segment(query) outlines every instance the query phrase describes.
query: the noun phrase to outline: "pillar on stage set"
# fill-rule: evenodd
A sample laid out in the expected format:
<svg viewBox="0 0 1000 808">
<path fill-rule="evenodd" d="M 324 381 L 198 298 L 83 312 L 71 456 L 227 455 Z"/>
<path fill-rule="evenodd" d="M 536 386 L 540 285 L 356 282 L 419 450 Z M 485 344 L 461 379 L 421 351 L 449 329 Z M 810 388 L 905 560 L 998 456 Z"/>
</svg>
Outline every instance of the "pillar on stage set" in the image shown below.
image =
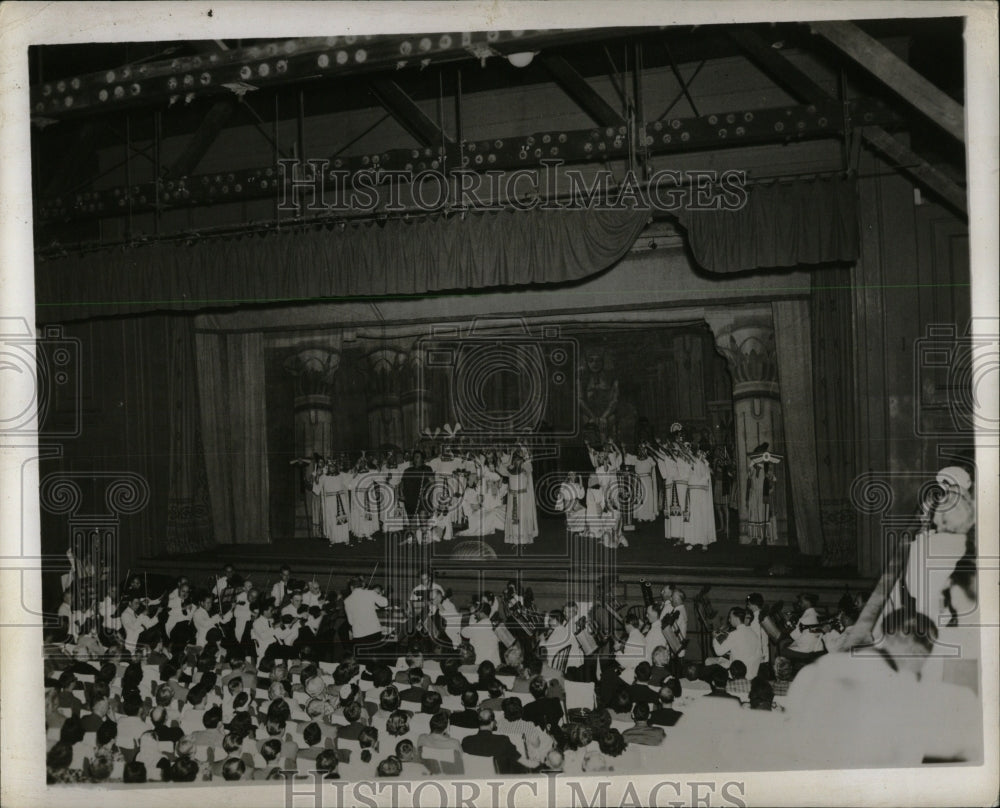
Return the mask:
<svg viewBox="0 0 1000 808">
<path fill-rule="evenodd" d="M 706 318 L 714 334 L 718 351 L 725 357 L 733 384 L 733 405 L 738 494 L 739 534 L 741 543 L 750 543 L 747 527 L 750 520 L 750 508 L 747 501 L 747 488 L 750 465 L 748 455 L 763 443 L 767 443 L 770 452 L 785 455 L 784 429 L 778 375 L 773 318 L 769 307 L 712 311 L 706 312 Z M 788 512 L 785 494 L 787 466 L 780 463 L 776 468 L 777 481 L 770 488 L 769 504 L 776 521 L 778 535 L 767 543 L 784 545 L 788 543 Z"/>
<path fill-rule="evenodd" d="M 367 354 L 369 373 L 367 388 L 367 406 L 369 433 L 369 444 L 373 449 L 386 444 L 405 446 L 401 399 L 407 378 L 406 360 L 407 354 L 403 347 L 391 344 L 382 344 Z"/>
<path fill-rule="evenodd" d="M 329 348 L 311 347 L 300 350 L 283 362 L 285 369 L 295 377 L 294 418 L 294 437 L 296 458 L 310 459 L 316 453 L 329 457 L 333 449 L 333 406 L 332 393 L 334 377 L 340 365 L 341 355 L 339 351 Z M 295 535 L 312 535 L 318 519 L 318 502 L 306 484 L 304 477 L 304 466 L 296 466 L 300 479 L 296 481 L 304 494 L 296 499 Z"/>
<path fill-rule="evenodd" d="M 442 423 L 434 423 L 433 416 L 437 399 L 432 387 L 426 362 L 425 349 L 420 340 L 412 346 L 407 356 L 403 371 L 404 387 L 400 398 L 402 419 L 402 437 L 404 449 L 409 450 L 417 445 L 424 429 L 440 427 Z"/>
</svg>

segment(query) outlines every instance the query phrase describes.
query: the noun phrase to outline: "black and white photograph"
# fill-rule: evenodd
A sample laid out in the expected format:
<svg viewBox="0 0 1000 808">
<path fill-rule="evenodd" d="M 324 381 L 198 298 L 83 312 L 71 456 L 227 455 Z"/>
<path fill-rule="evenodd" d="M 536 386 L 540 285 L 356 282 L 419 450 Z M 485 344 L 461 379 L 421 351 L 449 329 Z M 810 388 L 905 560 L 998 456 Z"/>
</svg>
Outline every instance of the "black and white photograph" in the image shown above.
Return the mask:
<svg viewBox="0 0 1000 808">
<path fill-rule="evenodd" d="M 567 3 L 9 3 L 0 8 L 2 204 L 0 327 L 2 802 L 12 805 L 535 806 L 993 805 L 998 800 L 998 575 L 997 6 L 986 3 Z"/>
</svg>

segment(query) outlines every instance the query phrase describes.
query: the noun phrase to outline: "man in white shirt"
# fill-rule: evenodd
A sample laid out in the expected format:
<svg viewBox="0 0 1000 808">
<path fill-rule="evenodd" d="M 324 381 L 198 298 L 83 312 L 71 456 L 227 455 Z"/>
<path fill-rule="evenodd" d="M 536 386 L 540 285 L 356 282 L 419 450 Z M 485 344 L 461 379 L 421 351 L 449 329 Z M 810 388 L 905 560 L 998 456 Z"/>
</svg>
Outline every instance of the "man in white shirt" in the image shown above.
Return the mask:
<svg viewBox="0 0 1000 808">
<path fill-rule="evenodd" d="M 121 619 L 118 614 L 117 588 L 114 584 L 110 584 L 106 597 L 99 604 L 98 609 L 102 625 L 105 635 L 110 634 L 115 634 L 121 629 Z"/>
<path fill-rule="evenodd" d="M 497 667 L 501 664 L 498 639 L 495 632 L 492 621 L 487 614 L 485 604 L 479 604 L 475 612 L 470 618 L 469 623 L 461 629 L 461 636 L 468 639 L 475 653 L 476 664 L 487 660 L 493 662 Z"/>
<path fill-rule="evenodd" d="M 757 674 L 761 662 L 759 638 L 745 623 L 746 611 L 740 607 L 730 609 L 728 617 L 730 631 L 724 639 L 714 638 L 713 645 L 717 658 L 705 659 L 706 664 L 718 664 L 728 668 L 732 661 L 739 659 L 746 665 L 746 679 L 751 682 Z"/>
<path fill-rule="evenodd" d="M 298 591 L 294 591 L 291 595 L 290 602 L 282 608 L 280 613 L 282 617 L 289 615 L 297 619 L 300 615 L 300 610 L 303 605 L 303 594 Z"/>
<path fill-rule="evenodd" d="M 168 596 L 168 616 L 165 628 L 166 633 L 169 638 L 175 627 L 181 623 L 189 623 L 195 606 L 188 602 L 190 591 L 188 583 L 182 583 Z"/>
<path fill-rule="evenodd" d="M 750 618 L 749 626 L 758 638 L 761 650 L 761 663 L 766 664 L 770 661 L 769 637 L 761 623 L 762 612 L 764 604 L 763 596 L 759 593 L 755 592 L 747 596 L 747 607 Z"/>
<path fill-rule="evenodd" d="M 152 613 L 148 612 L 139 613 L 141 601 L 139 597 L 132 597 L 121 616 L 121 623 L 125 636 L 125 646 L 130 652 L 134 652 L 139 641 L 145 637 L 148 642 L 151 638 L 147 632 L 158 624 L 154 616 L 155 608 Z"/>
<path fill-rule="evenodd" d="M 269 603 L 262 605 L 260 615 L 252 622 L 251 635 L 257 654 L 258 660 L 264 657 L 271 645 L 276 642 L 275 631 L 272 623 L 273 613 L 273 606 Z"/>
<path fill-rule="evenodd" d="M 326 603 L 326 599 L 322 594 L 318 581 L 314 579 L 308 582 L 307 591 L 302 596 L 302 603 L 308 607 L 318 606 L 321 607 Z"/>
<path fill-rule="evenodd" d="M 797 625 L 792 629 L 791 634 L 792 643 L 782 653 L 794 659 L 801 659 L 824 652 L 822 632 L 818 629 L 819 617 L 816 608 L 818 601 L 817 596 L 809 593 L 801 593 L 798 598 L 798 605 L 802 612 Z"/>
<path fill-rule="evenodd" d="M 285 597 L 288 591 L 288 584 L 291 573 L 290 567 L 286 565 L 281 567 L 279 580 L 272 585 L 270 595 L 277 608 L 283 608 Z"/>
<path fill-rule="evenodd" d="M 382 643 L 382 628 L 377 609 L 388 606 L 388 600 L 376 591 L 366 588 L 364 579 L 359 576 L 354 576 L 349 580 L 350 593 L 344 600 L 345 616 L 350 626 L 355 655 L 362 646 Z"/>
<path fill-rule="evenodd" d="M 457 648 L 461 643 L 461 616 L 450 599 L 445 598 L 442 592 L 438 589 L 432 589 L 430 595 L 430 611 L 432 615 L 439 614 L 443 621 L 445 633 L 453 646 Z"/>
<path fill-rule="evenodd" d="M 443 596 L 444 592 L 443 588 L 437 583 L 432 583 L 432 579 L 429 573 L 423 572 L 420 576 L 420 581 L 412 590 L 410 596 L 410 604 L 419 603 L 426 597 L 430 597 L 430 592 L 436 590 Z"/>
<path fill-rule="evenodd" d="M 209 641 L 212 630 L 217 629 L 220 624 L 230 621 L 233 617 L 233 613 L 230 609 L 223 615 L 210 615 L 214 597 L 210 594 L 206 594 L 199 603 L 193 614 L 192 621 L 195 632 L 195 646 L 204 647 Z"/>
</svg>

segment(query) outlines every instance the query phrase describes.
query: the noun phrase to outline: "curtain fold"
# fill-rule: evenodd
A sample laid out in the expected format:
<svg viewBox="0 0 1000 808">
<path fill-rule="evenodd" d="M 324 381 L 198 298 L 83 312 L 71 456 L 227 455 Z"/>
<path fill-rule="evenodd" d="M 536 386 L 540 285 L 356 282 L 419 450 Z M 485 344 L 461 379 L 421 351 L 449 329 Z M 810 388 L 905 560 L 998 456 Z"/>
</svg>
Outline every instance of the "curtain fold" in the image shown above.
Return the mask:
<svg viewBox="0 0 1000 808">
<path fill-rule="evenodd" d="M 648 210 L 547 210 L 485 212 L 415 221 L 398 220 L 347 227 L 316 226 L 229 239 L 218 238 L 185 244 L 174 242 L 103 251 L 36 262 L 36 293 L 38 317 L 41 322 L 62 322 L 90 317 L 164 310 L 192 310 L 243 305 L 256 302 L 292 302 L 300 300 L 422 294 L 439 291 L 573 282 L 608 268 L 627 253 L 647 221 Z"/>
<path fill-rule="evenodd" d="M 223 334 L 196 332 L 199 393 L 202 429 L 214 531 L 217 542 L 222 544 L 269 543 L 269 478 L 267 464 L 266 408 L 264 335 L 260 333 L 237 333 Z"/>
<path fill-rule="evenodd" d="M 786 463 L 792 491 L 792 504 L 799 549 L 803 554 L 820 555 L 823 551 L 823 537 L 820 517 L 813 401 L 813 370 L 809 305 L 806 299 L 772 302 L 779 381 L 785 435 Z"/>
<path fill-rule="evenodd" d="M 765 268 L 800 268 L 804 265 L 822 265 L 855 262 L 859 255 L 859 237 L 857 213 L 857 192 L 855 180 L 828 178 L 754 185 L 748 188 L 746 204 L 738 209 L 681 209 L 676 216 L 686 231 L 691 252 L 695 260 L 704 270 L 715 273 L 732 273 Z"/>
<path fill-rule="evenodd" d="M 166 551 L 171 554 L 188 553 L 206 549 L 214 545 L 208 485 L 201 435 L 194 339 L 191 317 L 170 317 L 168 324 L 167 358 L 169 401 L 169 484 L 166 525 Z"/>
</svg>

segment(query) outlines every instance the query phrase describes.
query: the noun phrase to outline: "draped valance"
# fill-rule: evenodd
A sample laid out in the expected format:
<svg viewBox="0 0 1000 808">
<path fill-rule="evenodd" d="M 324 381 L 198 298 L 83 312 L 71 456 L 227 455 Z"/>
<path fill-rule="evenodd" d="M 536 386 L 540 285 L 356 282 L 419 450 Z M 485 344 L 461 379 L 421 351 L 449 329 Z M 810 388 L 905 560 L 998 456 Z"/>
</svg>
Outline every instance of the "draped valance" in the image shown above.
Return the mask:
<svg viewBox="0 0 1000 808">
<path fill-rule="evenodd" d="M 646 210 L 553 210 L 488 212 L 413 221 L 399 220 L 351 226 L 316 226 L 226 239 L 216 238 L 184 243 L 158 243 L 36 262 L 36 297 L 39 321 L 54 322 L 117 314 L 135 314 L 157 310 L 192 310 L 270 302 L 422 294 L 452 290 L 479 289 L 574 282 L 610 267 L 627 253 L 649 218 Z"/>
<path fill-rule="evenodd" d="M 855 262 L 859 255 L 859 239 L 856 184 L 853 179 L 831 178 L 754 184 L 748 187 L 746 204 L 735 210 L 726 209 L 708 210 L 688 208 L 677 212 L 677 218 L 686 231 L 692 255 L 702 269 L 715 273 L 730 273 L 762 269 L 801 268 L 805 265 L 825 265 Z"/>
</svg>

